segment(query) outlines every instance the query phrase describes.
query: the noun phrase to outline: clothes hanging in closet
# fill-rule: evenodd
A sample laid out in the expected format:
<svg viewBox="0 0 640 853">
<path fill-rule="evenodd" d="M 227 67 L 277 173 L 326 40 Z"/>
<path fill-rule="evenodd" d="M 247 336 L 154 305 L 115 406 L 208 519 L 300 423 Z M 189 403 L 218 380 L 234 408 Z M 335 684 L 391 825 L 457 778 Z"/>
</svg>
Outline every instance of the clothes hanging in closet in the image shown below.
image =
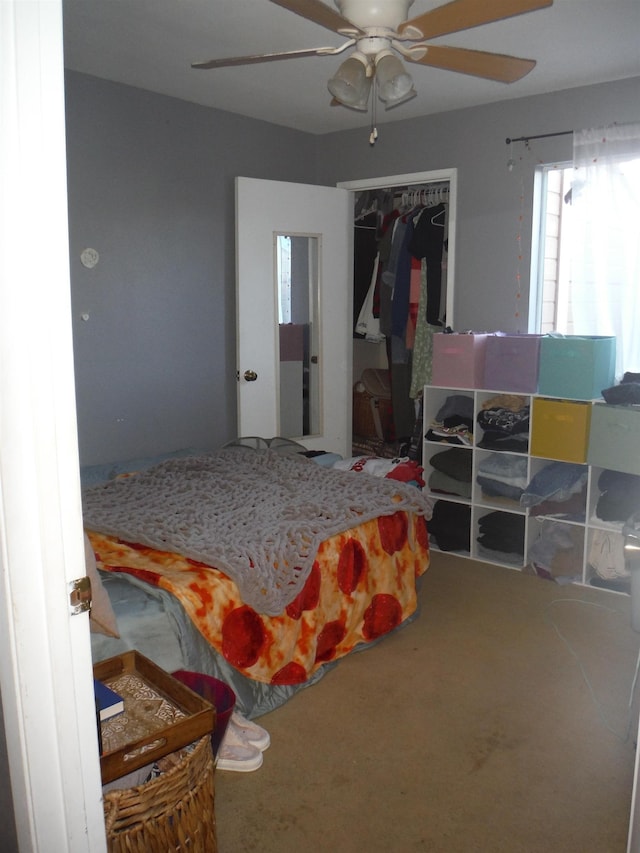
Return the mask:
<svg viewBox="0 0 640 853">
<path fill-rule="evenodd" d="M 400 440 L 412 436 L 416 418 L 414 401 L 422 395 L 423 386 L 431 380 L 432 334 L 444 326 L 443 269 L 446 263 L 446 226 L 447 206 L 443 204 L 405 208 L 397 198 L 397 204 L 359 217 L 356 223 L 354 249 L 354 327 L 357 335 L 363 334 L 371 340 L 379 340 L 378 333 L 385 336 L 390 370 L 395 434 Z M 377 318 L 378 324 L 373 323 L 369 317 Z M 375 334 L 368 334 L 368 329 L 375 329 Z"/>
<path fill-rule="evenodd" d="M 373 212 L 356 222 L 354 234 L 354 329 L 357 323 L 371 285 L 375 262 L 378 251 L 377 224 L 377 213 Z"/>
<path fill-rule="evenodd" d="M 426 265 L 427 291 L 426 320 L 433 325 L 442 325 L 441 314 L 442 263 L 445 234 L 445 216 L 446 212 L 444 204 L 439 204 L 434 207 L 424 209 L 420 214 L 415 225 L 411 241 L 408 248 L 413 257 L 424 260 Z"/>
<path fill-rule="evenodd" d="M 378 343 L 385 341 L 385 337 L 380 330 L 380 322 L 378 314 L 376 310 L 376 293 L 377 277 L 379 262 L 379 254 L 375 257 L 370 285 L 363 304 L 357 319 L 355 330 L 358 335 L 363 335 L 367 341 Z"/>
</svg>

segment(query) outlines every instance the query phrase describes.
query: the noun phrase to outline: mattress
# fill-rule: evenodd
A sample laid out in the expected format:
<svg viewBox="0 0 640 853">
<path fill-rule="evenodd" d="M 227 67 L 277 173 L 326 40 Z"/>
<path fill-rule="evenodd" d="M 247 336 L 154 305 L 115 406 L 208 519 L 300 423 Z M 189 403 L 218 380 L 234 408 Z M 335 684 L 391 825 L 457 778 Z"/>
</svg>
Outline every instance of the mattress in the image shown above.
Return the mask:
<svg viewBox="0 0 640 853">
<path fill-rule="evenodd" d="M 134 647 L 168 671 L 187 669 L 219 677 L 235 690 L 240 709 L 247 717 L 256 717 L 287 701 L 297 690 L 315 683 L 331 667 L 350 652 L 367 648 L 414 618 L 417 612 L 417 580 L 430 565 L 425 515 L 407 511 L 388 512 L 322 540 L 303 588 L 278 615 L 268 615 L 247 605 L 234 581 L 224 572 L 173 551 L 164 551 L 87 529 L 100 572 L 117 616 L 120 639 L 92 635 L 94 661 Z"/>
</svg>

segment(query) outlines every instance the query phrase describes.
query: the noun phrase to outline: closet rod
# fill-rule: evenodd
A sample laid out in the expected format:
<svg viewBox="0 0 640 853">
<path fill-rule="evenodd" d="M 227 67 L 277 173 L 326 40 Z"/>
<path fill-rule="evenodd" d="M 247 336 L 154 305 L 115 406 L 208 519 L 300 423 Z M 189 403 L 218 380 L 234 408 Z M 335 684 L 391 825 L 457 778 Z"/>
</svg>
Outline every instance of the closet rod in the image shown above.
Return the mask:
<svg viewBox="0 0 640 853">
<path fill-rule="evenodd" d="M 419 185 L 394 188 L 393 199 L 400 199 L 407 195 L 418 195 L 423 194 L 427 196 L 430 194 L 434 195 L 438 194 L 449 193 L 450 185 L 448 181 L 427 183 L 423 185 Z"/>
<path fill-rule="evenodd" d="M 508 144 L 519 142 L 528 142 L 531 140 L 545 138 L 568 135 L 574 133 L 573 129 L 559 132 L 535 135 L 527 136 L 522 136 L 518 138 L 511 138 L 507 137 L 505 141 L 507 145 Z"/>
</svg>

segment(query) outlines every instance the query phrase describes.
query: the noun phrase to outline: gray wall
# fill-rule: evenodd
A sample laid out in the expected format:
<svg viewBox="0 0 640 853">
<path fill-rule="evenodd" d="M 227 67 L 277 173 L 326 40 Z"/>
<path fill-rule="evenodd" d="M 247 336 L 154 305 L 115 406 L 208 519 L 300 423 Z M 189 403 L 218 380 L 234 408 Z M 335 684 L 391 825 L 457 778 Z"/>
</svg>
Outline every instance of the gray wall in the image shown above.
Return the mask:
<svg viewBox="0 0 640 853">
<path fill-rule="evenodd" d="M 379 139 L 373 148 L 369 146 L 367 129 L 323 136 L 319 146 L 319 183 L 327 183 L 453 167 L 458 168 L 458 204 L 454 320 L 455 329 L 527 331 L 533 185 L 534 168 L 541 162 L 572 161 L 572 136 L 532 141 L 530 151 L 522 144 L 513 145 L 514 171 L 506 169 L 510 153 L 505 139 L 640 120 L 640 78 L 636 78 L 499 103 L 379 126 Z M 517 272 L 521 271 L 522 298 L 517 299 Z M 518 259 L 520 233 L 522 260 Z"/>
<path fill-rule="evenodd" d="M 237 175 L 320 184 L 451 167 L 459 169 L 455 326 L 459 329 L 526 331 L 533 175 L 537 163 L 571 160 L 571 136 L 514 146 L 515 170 L 508 172 L 505 138 L 640 120 L 640 79 L 627 80 L 381 125 L 377 145 L 369 147 L 367 129 L 316 137 L 77 74 L 67 74 L 67 118 L 71 275 L 81 464 L 94 464 L 188 447 L 214 448 L 236 434 L 234 259 L 234 179 Z M 80 251 L 90 245 L 102 256 L 97 267 L 88 271 L 79 262 Z M 521 274 L 522 298 L 516 300 L 518 270 Z"/>
<path fill-rule="evenodd" d="M 71 278 L 80 464 L 96 464 L 190 447 L 214 448 L 236 435 L 234 177 L 242 176 L 313 183 L 315 140 L 309 135 L 70 72 L 66 77 L 67 142 Z M 80 252 L 90 246 L 100 253 L 99 265 L 89 271 L 80 263 Z"/>
</svg>

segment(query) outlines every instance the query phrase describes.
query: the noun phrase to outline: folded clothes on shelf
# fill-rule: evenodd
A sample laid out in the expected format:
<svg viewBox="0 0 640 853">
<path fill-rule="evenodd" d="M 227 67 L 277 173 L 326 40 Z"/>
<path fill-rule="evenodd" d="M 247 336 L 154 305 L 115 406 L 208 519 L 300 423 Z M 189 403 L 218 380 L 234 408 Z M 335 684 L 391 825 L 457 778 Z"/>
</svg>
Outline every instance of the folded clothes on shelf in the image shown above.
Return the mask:
<svg viewBox="0 0 640 853">
<path fill-rule="evenodd" d="M 507 512 L 495 511 L 486 514 L 478 520 L 479 534 L 477 538 L 477 543 L 488 550 L 512 554 L 524 555 L 525 516 Z"/>
<path fill-rule="evenodd" d="M 471 509 L 469 505 L 445 501 L 435 501 L 432 517 L 428 525 L 429 534 L 434 538 L 439 549 L 443 551 L 455 551 L 470 552 L 470 533 Z"/>
<path fill-rule="evenodd" d="M 598 518 L 605 521 L 615 521 L 623 523 L 633 515 L 640 510 L 640 476 L 623 472 L 605 469 L 598 478 L 597 485 L 600 495 L 597 501 L 595 513 Z"/>
<path fill-rule="evenodd" d="M 479 463 L 476 481 L 481 487 L 484 494 L 490 497 L 503 497 L 518 502 L 527 483 L 527 457 L 510 454 L 496 453 L 485 456 Z"/>
<path fill-rule="evenodd" d="M 588 475 L 587 465 L 557 461 L 549 463 L 534 475 L 524 490 L 520 502 L 523 507 L 534 507 L 546 501 L 553 501 L 559 503 L 566 501 L 576 494 L 582 492 L 586 486 Z"/>
<path fill-rule="evenodd" d="M 515 395 L 502 394 L 486 400 L 476 417 L 476 421 L 482 432 L 480 439 L 477 443 L 478 447 L 489 449 L 527 453 L 529 438 L 530 414 L 530 407 L 525 398 Z"/>
<path fill-rule="evenodd" d="M 470 446 L 473 442 L 473 398 L 459 394 L 454 394 L 447 397 L 431 422 L 425 436 L 428 441 L 441 442 Z"/>
<path fill-rule="evenodd" d="M 470 483 L 472 478 L 472 455 L 468 451 L 456 448 L 438 452 L 429 459 L 431 467 L 455 479 L 463 482 Z"/>
</svg>

